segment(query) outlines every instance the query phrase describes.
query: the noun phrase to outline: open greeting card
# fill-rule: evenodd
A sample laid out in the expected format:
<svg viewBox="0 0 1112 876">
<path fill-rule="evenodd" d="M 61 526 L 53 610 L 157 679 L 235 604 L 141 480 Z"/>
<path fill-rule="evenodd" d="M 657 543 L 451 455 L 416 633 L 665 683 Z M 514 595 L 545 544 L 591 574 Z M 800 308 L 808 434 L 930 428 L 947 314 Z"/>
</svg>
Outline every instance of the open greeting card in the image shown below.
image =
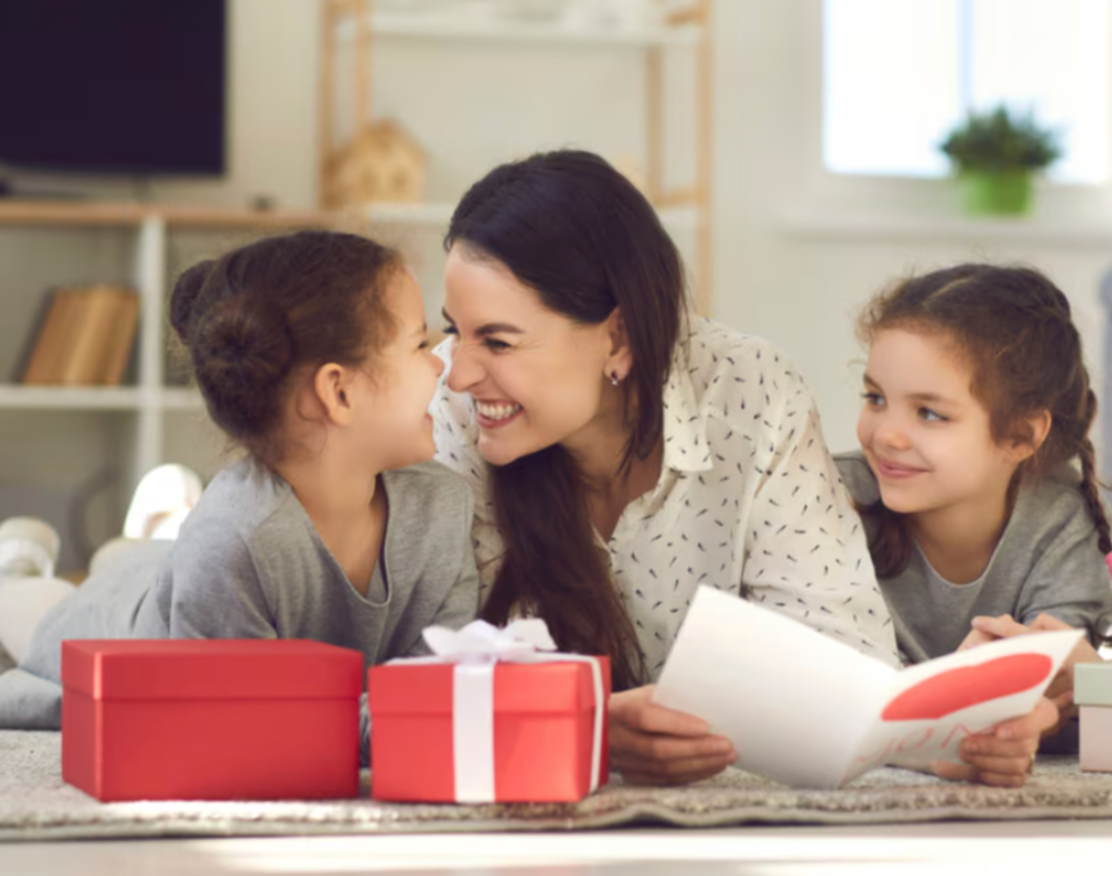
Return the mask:
<svg viewBox="0 0 1112 876">
<path fill-rule="evenodd" d="M 1030 712 L 1083 633 L 1078 630 L 1027 635 L 998 641 L 898 670 L 776 612 L 705 586 L 699 588 L 656 687 L 654 702 L 699 716 L 734 743 L 740 768 L 796 787 L 837 788 L 871 769 L 886 765 L 925 768 L 937 760 L 958 762 L 961 739 Z"/>
</svg>

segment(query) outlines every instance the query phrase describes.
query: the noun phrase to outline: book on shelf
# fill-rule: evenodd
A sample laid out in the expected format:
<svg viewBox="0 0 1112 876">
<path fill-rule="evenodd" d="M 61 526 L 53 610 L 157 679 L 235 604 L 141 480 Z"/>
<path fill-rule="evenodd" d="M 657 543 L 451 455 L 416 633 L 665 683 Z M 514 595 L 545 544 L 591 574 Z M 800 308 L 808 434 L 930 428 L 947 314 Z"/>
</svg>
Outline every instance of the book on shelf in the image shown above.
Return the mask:
<svg viewBox="0 0 1112 876">
<path fill-rule="evenodd" d="M 1040 633 L 999 640 L 898 670 L 804 624 L 772 610 L 705 586 L 698 589 L 653 693 L 655 703 L 696 715 L 734 743 L 739 768 L 797 787 L 838 788 L 871 769 L 889 765 L 924 770 L 937 761 L 960 762 L 960 743 L 966 736 L 986 731 L 998 724 L 1030 713 L 1080 638 L 1082 630 Z"/>
<path fill-rule="evenodd" d="M 43 316 L 38 320 L 33 341 L 22 375 L 22 382 L 29 385 L 114 386 L 120 383 L 130 357 L 137 327 L 139 300 L 136 291 L 125 288 L 102 284 L 90 287 L 53 289 Z"/>
</svg>

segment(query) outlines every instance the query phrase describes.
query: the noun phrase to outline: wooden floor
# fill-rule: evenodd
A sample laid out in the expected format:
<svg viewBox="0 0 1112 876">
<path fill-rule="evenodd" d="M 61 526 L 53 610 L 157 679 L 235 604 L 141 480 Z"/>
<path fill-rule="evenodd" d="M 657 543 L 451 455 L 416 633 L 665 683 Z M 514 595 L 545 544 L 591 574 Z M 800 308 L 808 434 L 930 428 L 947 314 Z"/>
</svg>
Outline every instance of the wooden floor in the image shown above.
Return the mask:
<svg viewBox="0 0 1112 876">
<path fill-rule="evenodd" d="M 208 876 L 212 874 L 497 874 L 507 876 L 524 873 L 560 876 L 652 876 L 675 873 L 693 876 L 774 876 L 876 874 L 944 874 L 948 876 L 1037 873 L 1053 876 L 1108 872 L 1112 858 L 1112 821 L 1058 821 L 1054 822 L 977 822 L 818 828 L 798 827 L 733 829 L 708 831 L 647 829 L 566 834 L 468 834 L 314 838 L 109 841 L 41 844 L 15 843 L 0 845 L 0 872 L 6 876 L 157 874 L 164 876 Z"/>
</svg>

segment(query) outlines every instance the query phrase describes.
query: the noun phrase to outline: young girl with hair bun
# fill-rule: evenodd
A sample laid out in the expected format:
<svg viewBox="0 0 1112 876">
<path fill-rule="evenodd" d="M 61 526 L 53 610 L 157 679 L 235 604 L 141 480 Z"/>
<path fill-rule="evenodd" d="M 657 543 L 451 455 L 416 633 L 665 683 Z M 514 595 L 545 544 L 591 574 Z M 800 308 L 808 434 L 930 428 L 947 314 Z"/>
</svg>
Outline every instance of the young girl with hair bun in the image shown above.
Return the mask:
<svg viewBox="0 0 1112 876">
<path fill-rule="evenodd" d="M 214 477 L 173 542 L 145 542 L 121 553 L 41 618 L 26 618 L 36 629 L 19 668 L 0 675 L 0 727 L 57 728 L 60 722 L 60 641 L 70 638 L 308 638 L 362 651 L 368 665 L 422 650 L 421 630 L 430 623 L 458 627 L 475 616 L 478 590 L 470 536 L 473 498 L 466 484 L 431 460 L 435 451 L 428 407 L 443 365 L 428 349 L 421 291 L 395 253 L 363 237 L 324 231 L 307 231 L 260 241 L 189 269 L 178 280 L 171 299 L 171 324 L 189 351 L 194 374 L 210 416 L 245 454 Z M 19 609 L 4 603 L 4 584 L 0 580 L 0 614 Z"/>
<path fill-rule="evenodd" d="M 1017 624 L 1048 628 L 1067 625 L 1085 629 L 1090 642 L 1097 645 L 1112 614 L 1112 583 L 1104 557 L 1112 548 L 1108 523 L 1098 493 L 1090 431 L 1096 412 L 1096 402 L 1067 298 L 1048 278 L 1030 268 L 965 264 L 902 281 L 869 303 L 858 329 L 869 349 L 858 435 L 862 451 L 837 457 L 840 472 L 862 514 L 879 583 L 893 617 L 902 659 L 913 664 L 1016 631 Z M 983 772 L 1004 775 L 1028 764 L 1031 751 L 1002 752 Z M 1050 692 L 1064 706 L 1071 692 L 1059 685 Z M 1083 643 L 1080 651 L 1092 655 L 1092 645 Z"/>
</svg>

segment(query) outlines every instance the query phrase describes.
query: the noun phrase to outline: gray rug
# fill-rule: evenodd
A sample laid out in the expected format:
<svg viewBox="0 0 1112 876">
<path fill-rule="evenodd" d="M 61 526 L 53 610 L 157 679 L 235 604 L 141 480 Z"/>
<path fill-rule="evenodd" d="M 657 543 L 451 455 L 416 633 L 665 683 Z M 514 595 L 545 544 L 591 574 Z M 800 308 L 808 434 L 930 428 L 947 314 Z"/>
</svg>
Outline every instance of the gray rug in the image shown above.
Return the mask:
<svg viewBox="0 0 1112 876">
<path fill-rule="evenodd" d="M 1011 819 L 1112 818 L 1112 776 L 1080 774 L 1073 757 L 1043 756 L 1026 787 L 1017 791 L 948 783 L 915 773 L 894 769 L 874 771 L 841 791 L 798 791 L 734 770 L 697 785 L 672 790 L 610 785 L 579 804 L 445 805 L 382 804 L 366 798 L 366 775 L 362 799 L 328 802 L 145 802 L 102 804 L 60 780 L 60 733 L 0 731 L 0 840 L 45 840 L 77 838 L 356 834 L 388 832 L 566 830 L 649 824 L 706 827 L 759 823 L 851 824 L 966 819 L 992 820 Z"/>
</svg>

